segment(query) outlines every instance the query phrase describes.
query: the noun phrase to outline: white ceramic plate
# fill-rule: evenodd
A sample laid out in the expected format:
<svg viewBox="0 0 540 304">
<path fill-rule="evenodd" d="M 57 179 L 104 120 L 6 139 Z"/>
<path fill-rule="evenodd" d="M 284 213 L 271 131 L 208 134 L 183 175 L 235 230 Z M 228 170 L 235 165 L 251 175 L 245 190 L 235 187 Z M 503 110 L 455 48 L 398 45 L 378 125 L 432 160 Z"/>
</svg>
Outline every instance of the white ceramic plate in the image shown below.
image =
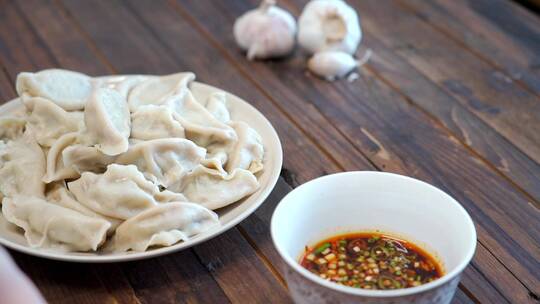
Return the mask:
<svg viewBox="0 0 540 304">
<path fill-rule="evenodd" d="M 246 122 L 261 135 L 265 151 L 263 163 L 264 167 L 263 172 L 256 174 L 261 185 L 258 191 L 242 200 L 217 211 L 219 215 L 221 226 L 194 237 L 186 242 L 181 242 L 169 247 L 154 248 L 144 252 L 131 252 L 115 254 L 97 252 L 91 253 L 56 252 L 37 248 L 32 248 L 28 246 L 21 230 L 6 221 L 0 211 L 0 243 L 12 249 L 32 255 L 51 259 L 78 262 L 98 263 L 107 262 L 116 262 L 143 259 L 167 254 L 188 248 L 219 235 L 236 225 L 256 210 L 264 201 L 270 193 L 275 185 L 279 176 L 282 164 L 282 149 L 278 135 L 268 120 L 256 109 L 247 102 L 227 92 L 227 103 L 232 119 Z M 197 100 L 205 100 L 210 93 L 223 90 L 201 83 L 195 82 L 190 87 Z M 13 99 L 0 107 L 0 116 L 12 114 L 23 110 L 23 104 L 17 99 Z M 126 76 L 112 76 L 103 78 L 112 83 L 123 80 Z"/>
</svg>

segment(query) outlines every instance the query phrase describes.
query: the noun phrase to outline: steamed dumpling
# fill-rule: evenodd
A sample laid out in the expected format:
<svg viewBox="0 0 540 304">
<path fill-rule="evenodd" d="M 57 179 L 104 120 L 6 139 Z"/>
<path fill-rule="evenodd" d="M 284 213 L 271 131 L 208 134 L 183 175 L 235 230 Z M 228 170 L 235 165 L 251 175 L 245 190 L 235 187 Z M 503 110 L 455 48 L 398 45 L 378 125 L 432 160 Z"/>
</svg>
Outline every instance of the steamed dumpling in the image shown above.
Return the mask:
<svg viewBox="0 0 540 304">
<path fill-rule="evenodd" d="M 227 98 L 226 97 L 226 93 L 221 91 L 217 91 L 210 94 L 207 101 L 206 108 L 215 118 L 221 122 L 226 123 L 230 122 L 230 114 L 227 108 L 226 102 Z"/>
<path fill-rule="evenodd" d="M 80 144 L 77 144 L 66 147 L 62 152 L 63 166 L 73 168 L 76 172 L 81 173 L 87 171 L 98 173 L 104 172 L 109 164 L 113 163 L 117 156 L 110 156 L 103 153 L 93 146 L 88 147 Z"/>
<path fill-rule="evenodd" d="M 231 124 L 238 136 L 238 140 L 235 146 L 229 155 L 228 161 L 226 165 L 226 171 L 231 172 L 237 168 L 250 170 L 253 174 L 263 169 L 263 159 L 264 149 L 262 144 L 262 140 L 259 134 L 245 122 L 237 121 Z"/>
<path fill-rule="evenodd" d="M 2 212 L 6 220 L 24 229 L 24 234 L 29 245 L 38 248 L 47 247 L 58 248 L 71 251 L 83 251 L 96 250 L 105 241 L 106 233 L 110 226 L 110 223 L 102 219 L 87 216 L 73 210 L 50 203 L 40 198 L 28 196 L 18 196 L 4 198 L 2 205 Z"/>
<path fill-rule="evenodd" d="M 121 252 L 130 250 L 139 251 L 144 251 L 151 246 L 169 246 L 174 244 L 181 240 L 186 241 L 191 237 L 201 233 L 219 224 L 218 216 L 213 212 L 197 204 L 176 202 L 173 202 L 153 207 L 142 212 L 136 216 L 127 220 L 118 227 L 112 241 L 112 249 L 117 252 Z"/>
<path fill-rule="evenodd" d="M 167 188 L 179 182 L 182 177 L 191 170 L 203 160 L 206 153 L 204 148 L 199 147 L 189 140 L 178 138 L 169 138 L 165 139 L 157 139 L 138 143 L 131 146 L 127 152 L 119 156 L 116 162 L 120 164 L 134 164 L 150 180 Z"/>
<path fill-rule="evenodd" d="M 127 100 L 128 97 L 133 88 L 135 87 L 152 76 L 146 76 L 139 75 L 135 76 L 119 76 L 126 78 L 121 81 L 118 82 L 112 87 L 121 94 Z"/>
<path fill-rule="evenodd" d="M 122 220 L 106 216 L 98 213 L 87 207 L 76 200 L 72 193 L 68 190 L 63 182 L 62 183 L 56 184 L 52 187 L 52 190 L 48 191 L 46 198 L 48 202 L 76 211 L 84 215 L 105 220 L 111 224 L 108 230 L 109 235 L 113 233 L 116 228 L 122 221 Z"/>
<path fill-rule="evenodd" d="M 29 132 L 25 132 L 21 138 L 5 143 L 0 140 L 0 193 L 5 196 L 11 196 L 19 194 L 40 197 L 44 197 L 44 189 L 45 185 L 42 181 L 46 168 L 45 156 L 41 148 Z"/>
<path fill-rule="evenodd" d="M 183 193 L 190 202 L 194 202 L 200 204 L 205 207 L 214 210 L 226 206 L 239 200 L 244 197 L 253 193 L 258 189 L 259 184 L 255 176 L 249 171 L 242 169 L 236 169 L 229 175 L 223 174 L 216 170 L 210 169 L 203 166 L 197 166 L 182 182 L 182 187 L 178 191 Z"/>
<path fill-rule="evenodd" d="M 185 72 L 163 76 L 148 76 L 147 79 L 135 86 L 129 93 L 128 98 L 129 108 L 131 112 L 135 112 L 141 106 L 152 104 L 155 105 L 161 105 L 166 103 L 169 97 L 176 95 L 185 90 L 191 82 L 195 79 L 195 75 L 190 72 Z"/>
<path fill-rule="evenodd" d="M 107 166 L 107 171 L 103 174 L 95 174 L 91 172 L 84 172 L 80 178 L 67 184 L 69 189 L 80 203 L 94 211 L 100 214 L 119 219 L 127 219 L 134 216 L 142 211 L 158 204 L 158 200 L 163 199 L 166 201 L 171 200 L 181 200 L 184 196 L 165 195 L 159 192 L 158 187 L 151 182 L 145 179 L 142 173 L 138 171 L 136 167 L 132 165 L 127 166 L 114 164 Z"/>
<path fill-rule="evenodd" d="M 34 73 L 21 73 L 17 79 L 17 90 L 23 105 L 18 116 L 0 118 L 0 206 L 3 198 L 2 213 L 7 220 L 23 229 L 29 246 L 77 251 L 113 250 L 117 252 L 143 251 L 153 246 L 170 246 L 219 225 L 218 215 L 212 211 L 236 202 L 256 191 L 260 185 L 253 173 L 262 169 L 264 151 L 259 134 L 245 123 L 231 120 L 235 113 L 229 111 L 227 93 L 192 85 L 196 75 L 190 72 L 161 76 L 117 76 L 94 78 L 76 72 L 52 69 Z"/>
<path fill-rule="evenodd" d="M 197 102 L 192 94 L 190 90 L 185 90 L 183 94 L 171 97 L 168 104 L 172 108 L 175 113 L 175 118 L 181 123 L 185 130 L 186 138 L 196 143 L 197 145 L 205 147 L 216 142 L 228 142 L 236 140 L 236 135 L 234 131 L 231 127 L 215 118 L 204 106 Z"/>
<path fill-rule="evenodd" d="M 48 147 L 52 146 L 57 139 L 66 133 L 73 132 L 80 130 L 84 127 L 83 112 L 78 111 L 72 112 L 68 112 L 49 100 L 37 97 L 39 98 L 31 98 L 31 100 L 27 102 L 30 113 L 29 112 L 27 127 L 34 135 L 36 139 L 41 146 Z"/>
<path fill-rule="evenodd" d="M 46 173 L 42 179 L 45 183 L 49 183 L 55 181 L 72 178 L 78 177 L 79 173 L 71 166 L 65 166 L 62 155 L 65 148 L 71 145 L 77 141 L 78 133 L 74 132 L 72 133 L 68 133 L 59 138 L 52 146 L 47 153 L 46 162 Z"/>
<path fill-rule="evenodd" d="M 163 138 L 184 138 L 185 136 L 184 129 L 180 123 L 173 118 L 173 113 L 168 107 L 151 105 L 146 105 L 138 108 L 136 112 L 131 115 L 132 124 L 131 137 L 136 139 L 149 140 Z"/>
<path fill-rule="evenodd" d="M 21 137 L 26 127 L 26 120 L 21 117 L 17 117 L 12 116 L 8 117 L 4 117 L 0 118 L 0 140 L 13 140 Z"/>
<path fill-rule="evenodd" d="M 40 97 L 45 98 L 53 102 L 65 110 L 71 111 L 83 109 L 92 91 L 92 83 L 91 78 L 86 75 L 76 72 L 58 69 L 49 69 L 34 73 L 24 72 L 17 75 L 16 86 L 17 93 L 22 97 L 24 103 L 28 97 Z"/>
<path fill-rule="evenodd" d="M 107 88 L 100 88 L 95 90 L 85 106 L 84 118 L 87 129 L 87 135 L 90 143 L 95 143 L 97 148 L 106 155 L 117 155 L 128 150 L 128 140 L 131 129 L 130 113 L 125 98 L 115 90 Z"/>
</svg>

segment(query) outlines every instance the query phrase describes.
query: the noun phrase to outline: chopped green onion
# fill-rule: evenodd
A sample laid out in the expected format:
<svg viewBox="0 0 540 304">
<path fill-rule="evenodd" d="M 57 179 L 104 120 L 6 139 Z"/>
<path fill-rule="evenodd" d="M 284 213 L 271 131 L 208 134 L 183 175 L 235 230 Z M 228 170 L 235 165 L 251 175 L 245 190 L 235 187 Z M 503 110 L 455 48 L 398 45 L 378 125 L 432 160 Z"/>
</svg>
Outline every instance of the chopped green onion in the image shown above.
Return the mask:
<svg viewBox="0 0 540 304">
<path fill-rule="evenodd" d="M 325 243 L 323 244 L 314 251 L 315 254 L 319 254 L 323 252 L 323 251 L 331 246 L 330 243 Z"/>
</svg>

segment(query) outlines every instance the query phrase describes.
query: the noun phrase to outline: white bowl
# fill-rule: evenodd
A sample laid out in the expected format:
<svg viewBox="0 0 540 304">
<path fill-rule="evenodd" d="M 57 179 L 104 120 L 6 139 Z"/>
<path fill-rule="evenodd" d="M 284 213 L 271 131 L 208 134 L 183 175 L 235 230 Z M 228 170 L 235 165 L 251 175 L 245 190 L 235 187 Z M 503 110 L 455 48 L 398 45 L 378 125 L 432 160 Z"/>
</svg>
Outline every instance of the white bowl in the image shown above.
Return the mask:
<svg viewBox="0 0 540 304">
<path fill-rule="evenodd" d="M 7 222 L 0 211 L 0 244 L 15 250 L 32 255 L 51 259 L 78 262 L 97 263 L 126 261 L 144 259 L 171 253 L 191 247 L 197 244 L 215 237 L 233 227 L 252 213 L 263 203 L 274 187 L 279 177 L 282 164 L 282 149 L 278 135 L 268 120 L 260 112 L 247 102 L 236 96 L 226 92 L 227 104 L 232 119 L 246 122 L 261 135 L 265 152 L 263 163 L 264 167 L 263 172 L 258 173 L 259 188 L 256 192 L 240 201 L 221 209 L 217 210 L 221 226 L 198 235 L 185 242 L 180 242 L 171 246 L 152 249 L 144 252 L 106 253 L 101 251 L 84 253 L 80 252 L 61 252 L 29 247 L 20 229 Z M 211 93 L 223 90 L 197 82 L 193 82 L 190 88 L 197 100 L 206 100 Z M 14 99 L 0 106 L 0 116 L 12 115 L 25 110 L 19 99 Z M 102 79 L 112 83 L 124 80 L 127 76 L 109 76 Z"/>
<path fill-rule="evenodd" d="M 461 205 L 444 192 L 424 182 L 404 176 L 388 173 L 364 171 L 340 173 L 321 177 L 299 186 L 282 199 L 274 212 L 271 223 L 271 233 L 275 247 L 285 262 L 285 277 L 295 303 L 450 303 L 460 278 L 461 273 L 473 257 L 476 246 L 476 231 L 471 218 Z M 408 240 L 418 245 L 436 257 L 443 266 L 445 273 L 442 277 L 432 282 L 417 287 L 394 290 L 368 290 L 339 285 L 320 278 L 305 269 L 298 263 L 306 245 L 311 246 L 329 237 L 344 233 L 376 230 Z"/>
</svg>

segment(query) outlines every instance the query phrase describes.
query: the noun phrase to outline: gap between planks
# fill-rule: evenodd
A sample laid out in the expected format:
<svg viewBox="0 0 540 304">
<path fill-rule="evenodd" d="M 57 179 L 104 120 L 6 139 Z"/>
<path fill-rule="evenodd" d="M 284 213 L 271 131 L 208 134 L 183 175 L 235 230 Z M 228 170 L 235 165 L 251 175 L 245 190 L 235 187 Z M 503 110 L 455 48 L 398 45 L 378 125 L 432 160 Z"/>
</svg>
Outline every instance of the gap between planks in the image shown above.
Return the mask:
<svg viewBox="0 0 540 304">
<path fill-rule="evenodd" d="M 249 235 L 243 227 L 239 224 L 235 227 L 237 227 L 239 232 L 254 249 L 257 254 L 259 257 L 271 272 L 277 279 L 284 288 L 288 291 L 288 287 L 285 280 L 276 267 L 276 265 L 273 265 L 266 255 L 262 251 L 256 243 Z"/>
<path fill-rule="evenodd" d="M 108 61 L 106 57 L 96 44 L 88 33 L 82 29 L 80 25 L 68 9 L 58 0 L 52 0 L 55 6 L 59 9 L 61 13 L 65 15 L 67 20 L 73 25 L 76 30 L 83 38 L 87 43 L 87 44 L 90 49 L 99 59 L 112 73 L 117 74 L 118 71 L 111 62 Z M 48 50 L 49 48 L 47 45 L 46 47 Z"/>
<path fill-rule="evenodd" d="M 533 206 L 538 210 L 540 207 L 540 201 L 538 200 L 530 194 L 522 187 L 511 178 L 504 173 L 473 147 L 462 140 L 435 115 L 431 113 L 416 102 L 387 79 L 383 76 L 372 66 L 367 62 L 363 67 L 369 70 L 374 77 L 378 79 L 403 98 L 403 100 L 423 114 L 443 131 L 447 133 L 450 139 L 458 142 L 472 155 L 477 158 L 489 168 L 495 172 L 500 176 L 507 181 L 530 200 L 531 200 Z M 501 136 L 508 144 L 521 151 L 518 147 L 509 142 L 506 137 Z M 477 118 L 476 114 L 472 113 L 467 109 L 464 110 L 469 112 Z M 417 71 L 415 67 L 411 67 Z M 526 157 L 529 157 L 525 154 Z"/>
<path fill-rule="evenodd" d="M 521 79 L 511 76 L 505 68 L 499 65 L 495 62 L 489 58 L 485 56 L 480 52 L 474 49 L 468 45 L 463 41 L 457 37 L 455 37 L 452 33 L 430 21 L 423 18 L 418 15 L 422 12 L 401 0 L 397 1 L 398 5 L 402 7 L 405 10 L 409 11 L 413 17 L 418 19 L 422 22 L 433 28 L 444 36 L 450 40 L 454 42 L 459 46 L 490 66 L 500 72 L 505 76 L 517 82 L 520 87 L 532 94 L 536 96 L 540 96 L 540 94 L 534 90 L 529 87 L 530 86 L 521 80 Z"/>
</svg>

